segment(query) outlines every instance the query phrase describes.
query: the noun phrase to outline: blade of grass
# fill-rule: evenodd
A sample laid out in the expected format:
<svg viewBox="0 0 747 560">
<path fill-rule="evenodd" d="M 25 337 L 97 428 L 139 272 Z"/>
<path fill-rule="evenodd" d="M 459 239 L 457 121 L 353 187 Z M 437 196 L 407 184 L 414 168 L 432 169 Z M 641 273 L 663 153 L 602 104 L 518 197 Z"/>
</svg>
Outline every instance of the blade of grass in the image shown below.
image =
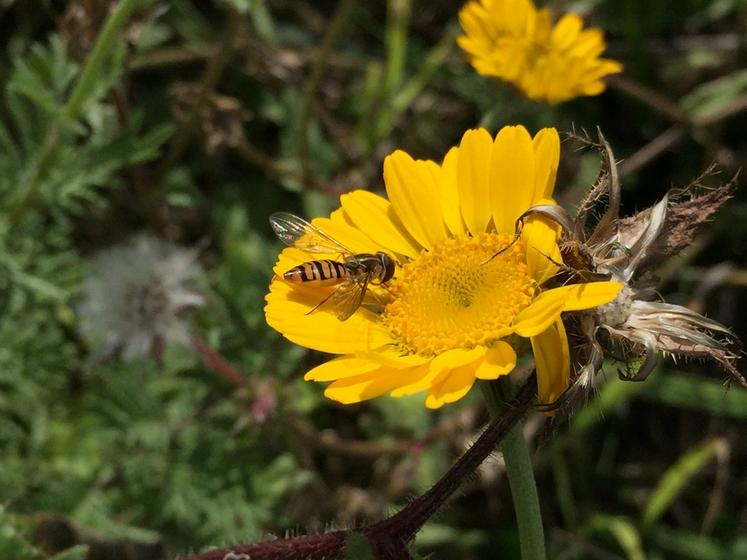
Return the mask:
<svg viewBox="0 0 747 560">
<path fill-rule="evenodd" d="M 583 531 L 585 533 L 607 533 L 612 536 L 620 547 L 624 552 L 628 560 L 645 560 L 646 556 L 643 549 L 640 535 L 637 529 L 632 522 L 623 517 L 599 514 L 592 517 Z"/>
<path fill-rule="evenodd" d="M 642 517 L 642 526 L 644 530 L 649 530 L 655 525 L 673 502 L 692 481 L 695 476 L 720 452 L 720 448 L 725 443 L 720 439 L 716 438 L 707 441 L 684 455 L 664 473 L 657 486 L 652 493 Z"/>
<path fill-rule="evenodd" d="M 718 416 L 724 416 L 740 419 L 747 418 L 747 391 L 736 387 L 727 390 L 720 382 L 676 373 L 662 371 L 661 374 L 652 376 L 647 382 L 641 384 L 641 397 L 650 399 L 670 405 L 704 412 Z"/>
<path fill-rule="evenodd" d="M 649 534 L 649 539 L 653 544 L 667 553 L 667 557 L 672 556 L 695 560 L 731 560 L 739 557 L 732 554 L 727 547 L 707 536 L 687 531 L 659 525 Z"/>
<path fill-rule="evenodd" d="M 386 69 L 384 81 L 384 90 L 386 94 L 396 91 L 399 87 L 402 81 L 408 45 L 408 28 L 411 10 L 411 0 L 389 0 L 388 5 L 385 38 L 387 56 L 386 61 Z"/>
</svg>

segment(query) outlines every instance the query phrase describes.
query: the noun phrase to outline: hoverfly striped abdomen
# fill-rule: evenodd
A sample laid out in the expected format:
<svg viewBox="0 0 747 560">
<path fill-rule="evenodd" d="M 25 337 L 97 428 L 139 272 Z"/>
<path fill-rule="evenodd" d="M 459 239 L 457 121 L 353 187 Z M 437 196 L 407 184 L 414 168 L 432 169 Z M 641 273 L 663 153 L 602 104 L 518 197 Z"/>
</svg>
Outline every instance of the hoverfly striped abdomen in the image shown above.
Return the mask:
<svg viewBox="0 0 747 560">
<path fill-rule="evenodd" d="M 348 271 L 343 263 L 329 259 L 308 261 L 290 269 L 283 274 L 284 280 L 293 283 L 299 283 L 314 282 L 315 285 L 320 286 L 336 285 L 345 280 L 348 276 Z"/>
<path fill-rule="evenodd" d="M 369 285 L 381 285 L 393 278 L 397 265 L 393 257 L 382 251 L 375 253 L 356 253 L 314 225 L 299 217 L 285 212 L 279 212 L 270 216 L 270 224 L 278 238 L 285 244 L 307 253 L 328 255 L 337 254 L 341 260 L 325 259 L 307 261 L 292 268 L 283 273 L 283 280 L 290 283 L 303 285 L 312 288 L 319 286 L 337 286 L 307 313 L 312 313 L 327 303 L 339 320 L 345 321 L 363 304 Z"/>
</svg>

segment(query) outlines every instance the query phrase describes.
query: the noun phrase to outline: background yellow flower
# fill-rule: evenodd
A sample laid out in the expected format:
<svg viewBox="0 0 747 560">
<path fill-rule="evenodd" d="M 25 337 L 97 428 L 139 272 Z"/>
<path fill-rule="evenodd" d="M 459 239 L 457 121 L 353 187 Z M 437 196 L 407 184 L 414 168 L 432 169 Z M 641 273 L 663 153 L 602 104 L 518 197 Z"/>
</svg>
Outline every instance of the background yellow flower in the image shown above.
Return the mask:
<svg viewBox="0 0 747 560">
<path fill-rule="evenodd" d="M 384 160 L 384 177 L 389 200 L 362 190 L 341 196 L 341 207 L 328 218 L 311 222 L 355 252 L 387 251 L 400 262 L 394 278 L 386 287 L 371 287 L 369 302 L 343 323 L 324 307 L 309 313 L 325 296 L 324 290 L 292 286 L 279 279 L 292 266 L 320 257 L 290 247 L 280 254 L 265 310 L 268 323 L 291 341 L 313 349 L 342 355 L 308 372 L 306 380 L 333 381 L 324 394 L 343 403 L 357 402 L 388 393 L 396 397 L 426 391 L 426 406 L 436 408 L 464 397 L 477 379 L 496 379 L 515 368 L 518 337 L 529 337 L 536 359 L 540 400 L 552 403 L 567 386 L 570 367 L 568 345 L 560 316 L 562 312 L 590 308 L 612 300 L 620 290 L 617 283 L 600 282 L 542 290 L 541 286 L 554 275 L 559 257 L 556 228 L 538 217 L 528 220 L 517 243 L 512 243 L 516 220 L 528 208 L 539 203 L 554 204 L 551 198 L 559 159 L 559 139 L 555 129 L 543 129 L 533 139 L 522 126 L 504 127 L 494 139 L 485 129 L 469 130 L 458 147 L 450 149 L 442 164 L 414 159 L 398 150 Z"/>
<path fill-rule="evenodd" d="M 605 89 L 604 76 L 622 71 L 622 65 L 614 60 L 599 58 L 605 48 L 603 32 L 595 28 L 583 29 L 582 19 L 574 14 L 566 14 L 552 27 L 548 9 L 538 10 L 530 0 L 480 0 L 467 3 L 460 12 L 459 17 L 465 34 L 457 39 L 459 45 L 468 55 L 471 64 L 481 75 L 494 76 L 513 84 L 529 98 L 554 103 L 566 101 L 579 96 L 597 95 Z"/>
</svg>

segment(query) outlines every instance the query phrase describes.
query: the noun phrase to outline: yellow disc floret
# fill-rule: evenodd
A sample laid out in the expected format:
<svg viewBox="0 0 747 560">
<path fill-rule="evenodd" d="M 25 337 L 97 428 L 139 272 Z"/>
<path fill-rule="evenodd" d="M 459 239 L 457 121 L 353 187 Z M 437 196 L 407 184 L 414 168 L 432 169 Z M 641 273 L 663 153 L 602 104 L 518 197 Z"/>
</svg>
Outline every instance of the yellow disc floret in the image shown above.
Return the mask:
<svg viewBox="0 0 747 560">
<path fill-rule="evenodd" d="M 473 348 L 479 345 L 487 345 L 506 335 L 516 314 L 529 304 L 535 292 L 535 286 L 527 268 L 525 251 L 521 243 L 511 244 L 512 236 L 491 233 L 482 233 L 466 239 L 448 239 L 421 253 L 414 261 L 404 265 L 403 269 L 391 286 L 392 300 L 384 310 L 384 321 L 401 347 L 410 353 L 430 356 L 455 348 Z"/>
</svg>

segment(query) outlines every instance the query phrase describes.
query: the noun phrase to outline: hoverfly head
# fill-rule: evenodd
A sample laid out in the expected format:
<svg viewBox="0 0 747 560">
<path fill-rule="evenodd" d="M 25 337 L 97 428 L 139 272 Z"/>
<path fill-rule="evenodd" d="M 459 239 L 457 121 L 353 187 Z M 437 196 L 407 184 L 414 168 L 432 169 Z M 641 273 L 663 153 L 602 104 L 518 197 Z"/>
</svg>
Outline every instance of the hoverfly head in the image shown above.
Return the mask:
<svg viewBox="0 0 747 560">
<path fill-rule="evenodd" d="M 380 278 L 378 283 L 384 283 L 390 280 L 394 275 L 396 267 L 396 264 L 393 258 L 388 254 L 384 252 L 380 251 L 376 253 L 379 258 L 382 266 L 382 270 Z"/>
</svg>

